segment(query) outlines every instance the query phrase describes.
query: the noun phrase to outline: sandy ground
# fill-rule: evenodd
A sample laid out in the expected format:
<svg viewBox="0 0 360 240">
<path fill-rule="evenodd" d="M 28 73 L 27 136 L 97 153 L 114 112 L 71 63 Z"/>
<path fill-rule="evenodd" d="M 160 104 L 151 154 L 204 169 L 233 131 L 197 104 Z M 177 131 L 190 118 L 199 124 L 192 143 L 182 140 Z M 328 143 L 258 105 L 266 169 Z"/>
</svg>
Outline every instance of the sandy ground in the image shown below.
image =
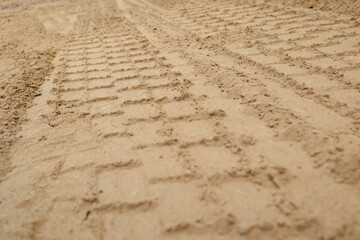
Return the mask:
<svg viewBox="0 0 360 240">
<path fill-rule="evenodd" d="M 360 1 L 358 0 L 290 0 L 292 1 L 284 0 L 264 0 L 267 2 L 279 3 L 288 5 L 293 6 L 300 6 L 313 9 L 317 9 L 334 12 L 334 11 L 340 13 L 348 15 L 360 17 Z"/>
<path fill-rule="evenodd" d="M 360 240 L 360 35 L 359 1 L 296 1 L 268 0 L 260 1 L 230 0 L 179 1 L 171 0 L 7 0 L 0 3 L 0 239 L 37 239 L 41 240 L 90 239 L 227 239 Z"/>
</svg>

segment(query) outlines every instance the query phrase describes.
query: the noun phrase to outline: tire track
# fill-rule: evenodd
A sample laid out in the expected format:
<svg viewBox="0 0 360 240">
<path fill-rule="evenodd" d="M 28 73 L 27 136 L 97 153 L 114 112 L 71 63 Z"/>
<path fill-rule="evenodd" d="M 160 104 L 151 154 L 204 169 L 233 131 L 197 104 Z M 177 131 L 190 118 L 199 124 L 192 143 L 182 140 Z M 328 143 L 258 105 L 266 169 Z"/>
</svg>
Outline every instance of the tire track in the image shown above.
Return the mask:
<svg viewBox="0 0 360 240">
<path fill-rule="evenodd" d="M 327 79 L 311 89 L 301 86 L 297 78 L 315 73 L 300 64 L 317 58 L 286 59 L 282 50 L 267 50 L 277 45 L 289 45 L 288 52 L 302 49 L 298 42 L 282 41 L 274 37 L 275 31 L 291 31 L 278 34 L 279 38 L 287 39 L 321 24 L 316 34 L 333 30 L 345 22 L 328 19 L 318 12 L 304 11 L 232 1 L 181 2 L 176 4 L 142 1 L 121 1 L 105 0 L 86 3 L 74 26 L 74 32 L 54 62 L 55 68 L 53 74 L 43 87 L 43 94 L 28 114 L 29 122 L 23 126 L 23 137 L 13 149 L 13 171 L 0 182 L 0 191 L 6 193 L 0 200 L 0 235 L 8 238 L 45 239 L 49 236 L 78 239 L 159 239 L 208 238 L 289 239 L 294 237 L 317 239 L 355 239 L 359 234 L 358 220 L 359 204 L 357 161 L 359 142 L 355 104 L 350 98 L 342 99 L 346 104 L 344 110 L 352 113 L 342 114 L 331 96 L 327 102 L 319 100 L 318 95 L 330 93 L 321 87 L 329 82 L 335 82 L 334 89 L 344 87 L 344 94 L 356 89 L 356 84 L 350 83 L 345 89 L 345 80 L 336 73 L 333 80 Z M 349 57 L 338 71 L 354 70 Z M 328 42 L 311 53 L 320 54 L 321 49 L 339 44 Z M 343 61 L 341 55 L 330 55 L 336 61 Z M 317 73 L 323 77 L 330 76 L 325 71 Z M 294 75 L 292 67 L 302 69 Z M 334 36 L 335 41 L 342 40 L 342 36 Z M 295 20 L 301 20 L 304 25 L 297 25 Z M 270 41 L 260 41 L 265 35 Z M 315 36 L 298 40 L 312 40 Z M 343 56 L 352 56 L 349 51 Z M 284 22 L 289 23 L 284 30 Z"/>
</svg>

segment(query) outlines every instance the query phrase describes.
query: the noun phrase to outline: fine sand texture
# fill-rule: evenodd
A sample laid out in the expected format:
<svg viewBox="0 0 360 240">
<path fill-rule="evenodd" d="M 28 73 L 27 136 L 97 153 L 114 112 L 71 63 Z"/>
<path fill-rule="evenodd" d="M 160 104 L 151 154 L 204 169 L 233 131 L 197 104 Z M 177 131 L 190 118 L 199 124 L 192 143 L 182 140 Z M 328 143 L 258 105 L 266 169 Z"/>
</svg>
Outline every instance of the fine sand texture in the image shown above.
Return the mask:
<svg viewBox="0 0 360 240">
<path fill-rule="evenodd" d="M 182 240 L 186 239 L 207 240 L 239 239 L 244 240 L 360 240 L 360 28 L 359 1 L 200 0 L 0 0 L 0 240 Z"/>
</svg>

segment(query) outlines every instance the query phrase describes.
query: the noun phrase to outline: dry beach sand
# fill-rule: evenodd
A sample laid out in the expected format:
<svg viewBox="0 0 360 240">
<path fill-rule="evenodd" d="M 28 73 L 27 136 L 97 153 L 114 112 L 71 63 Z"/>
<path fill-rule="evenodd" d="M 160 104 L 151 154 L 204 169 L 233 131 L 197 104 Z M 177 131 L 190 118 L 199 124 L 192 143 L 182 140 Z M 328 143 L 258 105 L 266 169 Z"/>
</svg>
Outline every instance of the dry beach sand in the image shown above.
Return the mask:
<svg viewBox="0 0 360 240">
<path fill-rule="evenodd" d="M 0 0 L 0 239 L 51 240 L 70 239 L 99 240 L 170 239 L 329 240 L 360 240 L 360 1 L 206 0 Z"/>
</svg>

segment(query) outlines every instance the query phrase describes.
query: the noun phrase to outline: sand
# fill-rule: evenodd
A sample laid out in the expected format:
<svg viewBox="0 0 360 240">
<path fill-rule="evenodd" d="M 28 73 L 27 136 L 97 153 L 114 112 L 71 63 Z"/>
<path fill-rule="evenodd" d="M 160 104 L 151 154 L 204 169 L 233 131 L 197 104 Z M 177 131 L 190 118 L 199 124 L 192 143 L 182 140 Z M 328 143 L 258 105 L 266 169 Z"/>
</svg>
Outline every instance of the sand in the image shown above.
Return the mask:
<svg viewBox="0 0 360 240">
<path fill-rule="evenodd" d="M 290 1 L 282 0 L 266 0 L 267 2 L 284 4 L 292 6 L 299 6 L 312 9 L 319 9 L 325 11 L 334 12 L 358 17 L 360 16 L 360 1 L 358 0 L 294 0 Z"/>
<path fill-rule="evenodd" d="M 0 3 L 0 239 L 112 239 L 283 239 L 360 240 L 360 42 L 359 1 L 281 1 L 209 0 L 201 1 L 181 0 L 57 0 L 7 0 Z"/>
</svg>

